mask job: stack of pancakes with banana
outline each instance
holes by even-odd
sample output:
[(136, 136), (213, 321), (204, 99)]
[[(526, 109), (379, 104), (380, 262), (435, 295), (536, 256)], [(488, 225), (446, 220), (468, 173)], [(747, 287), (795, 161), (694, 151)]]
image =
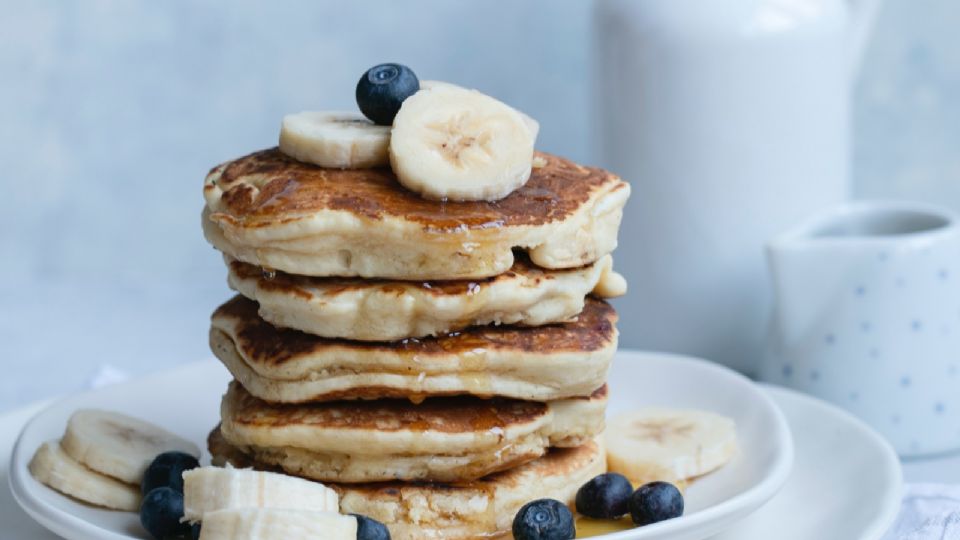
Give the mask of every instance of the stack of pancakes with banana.
[[(216, 463), (278, 471), (325, 483), (340, 493), (342, 512), (362, 514), (386, 523), (394, 538), (471, 538), (505, 533), (520, 506), (535, 498), (550, 497), (571, 503), (579, 485), (607, 469), (601, 435), (607, 398), (606, 375), (617, 345), (616, 312), (602, 299), (624, 294), (626, 282), (613, 271), (611, 257), (629, 185), (604, 170), (581, 166), (557, 156), (531, 152), (526, 181), (497, 200), (438, 200), (404, 186), (402, 160), (353, 137), (347, 163), (323, 167), (309, 152), (330, 152), (329, 148), (298, 148), (294, 118), (286, 118), (280, 147), (261, 151), (215, 167), (205, 179), (203, 225), (206, 238), (224, 255), (229, 285), (239, 294), (214, 311), (210, 333), (211, 349), (235, 377), (222, 399), (221, 422), (207, 441)], [(314, 114), (312, 130), (331, 128), (327, 138), (348, 137), (346, 128), (322, 124), (361, 121)], [(390, 153), (404, 148), (395, 122)]]

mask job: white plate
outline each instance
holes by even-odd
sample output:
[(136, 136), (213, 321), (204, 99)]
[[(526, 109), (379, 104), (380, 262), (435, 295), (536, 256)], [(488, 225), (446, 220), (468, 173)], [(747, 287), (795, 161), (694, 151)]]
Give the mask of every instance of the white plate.
[[(662, 354), (623, 352), (619, 353), (610, 376), (610, 413), (650, 405), (709, 409), (736, 419), (741, 451), (729, 465), (690, 486), (686, 498), (686, 514), (678, 519), (602, 537), (611, 540), (700, 540), (722, 531), (760, 507), (780, 489), (788, 477), (793, 459), (793, 444), (785, 418), (766, 393), (745, 378), (729, 370), (703, 361)], [(56, 493), (32, 479), (26, 467), (38, 445), (60, 436), (71, 413), (78, 408), (95, 407), (118, 410), (153, 422), (201, 443), (218, 420), (219, 400), (230, 376), (217, 362), (207, 362), (64, 399), (37, 415), (26, 425), (14, 449), (10, 467), (11, 488), (21, 507), (37, 521), (62, 537), (73, 540), (148, 538), (134, 514), (93, 509)]]
[(879, 540), (892, 525), (899, 511), (902, 497), (902, 471), (898, 457), (889, 443), (865, 424), (848, 413), (830, 404), (800, 393), (779, 387), (763, 385), (763, 389), (770, 395), (785, 414), (794, 434), (796, 458), (793, 471), (781, 492), (764, 507), (713, 540), (771, 539), (786, 540)]

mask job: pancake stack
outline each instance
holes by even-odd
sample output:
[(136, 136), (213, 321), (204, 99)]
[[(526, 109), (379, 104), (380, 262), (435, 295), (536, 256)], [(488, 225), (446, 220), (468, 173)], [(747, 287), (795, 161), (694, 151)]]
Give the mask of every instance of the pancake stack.
[(221, 404), (221, 423), (207, 441), (216, 463), (273, 470), (322, 482), (340, 492), (342, 512), (366, 515), (387, 524), (394, 538), (467, 538), (505, 533), (519, 507), (533, 499), (549, 496), (571, 504), (579, 485), (606, 469), (601, 438), (607, 396), (606, 375), (617, 345), (616, 312), (603, 299), (624, 293), (624, 280), (612, 270), (611, 256), (629, 186), (611, 173), (538, 152), (528, 182), (499, 201), (430, 201), (400, 186), (390, 168), (330, 169), (298, 161), (270, 148), (215, 167), (205, 179), (203, 225), (206, 238), (224, 255), (230, 286), (240, 293), (213, 312), (210, 348), (234, 376)]

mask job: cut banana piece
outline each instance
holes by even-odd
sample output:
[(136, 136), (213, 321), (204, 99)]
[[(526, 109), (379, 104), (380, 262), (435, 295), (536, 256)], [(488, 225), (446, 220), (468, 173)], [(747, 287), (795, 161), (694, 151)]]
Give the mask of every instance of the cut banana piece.
[(427, 198), (458, 200), (499, 200), (520, 187), (530, 178), (535, 137), (519, 112), (491, 97), (476, 91), (452, 86), (441, 85), (421, 90), (404, 101), (395, 119), (391, 133), (390, 162), (401, 184)]
[(274, 508), (323, 512), (339, 512), (339, 498), (335, 491), (319, 483), (281, 474), (244, 469), (203, 467), (184, 472), (184, 502), (185, 518), (192, 522), (203, 520), (206, 528), (205, 513), (221, 510), (248, 508)]
[(150, 423), (118, 413), (99, 410), (87, 409), (76, 411), (70, 418), (61, 445), (68, 455), (88, 468), (126, 483), (139, 485), (146, 469), (158, 454), (168, 451), (181, 451), (198, 457), (201, 451), (195, 444)]
[[(451, 88), (463, 90), (466, 88), (447, 82), (432, 80), (425, 81), (420, 81), (420, 89), (438, 89)], [(521, 117), (526, 124), (535, 142), (539, 132), (540, 126), (536, 120), (521, 111), (514, 109)], [(538, 166), (536, 158), (534, 160), (534, 167)]]
[(626, 294), (628, 288), (626, 280), (622, 275), (612, 269), (612, 264), (606, 267), (592, 293), (602, 298), (614, 298), (622, 296)]
[(636, 486), (657, 480), (678, 483), (711, 472), (728, 462), (736, 452), (737, 444), (735, 424), (731, 419), (711, 412), (695, 410), (648, 408), (624, 413), (615, 417), (607, 423), (606, 433), (608, 467), (609, 471), (623, 474)]
[(38, 481), (59, 492), (90, 504), (111, 509), (134, 512), (138, 511), (141, 499), (139, 487), (123, 483), (115, 479), (88, 469), (67, 455), (55, 440), (44, 444), (38, 449), (28, 466), (31, 473)]
[(358, 113), (342, 111), (305, 111), (295, 114), (287, 115), (283, 118), (279, 142), (279, 148), (283, 153), (300, 161), (310, 163), (329, 168), (367, 168), (389, 165), (388, 149), (390, 141), (390, 126), (378, 126)]
[(352, 516), (338, 514), (334, 512), (323, 512), (283, 509), (253, 509), (247, 508), (208, 512), (203, 519), (199, 540), (355, 540), (357, 532), (357, 520)]

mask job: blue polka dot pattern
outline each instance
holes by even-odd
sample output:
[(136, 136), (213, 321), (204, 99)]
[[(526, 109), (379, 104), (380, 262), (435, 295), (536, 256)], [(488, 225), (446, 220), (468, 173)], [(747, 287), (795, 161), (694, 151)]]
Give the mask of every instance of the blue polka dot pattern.
[[(902, 455), (916, 455), (960, 449), (960, 287), (960, 221), (946, 210), (909, 203), (864, 203), (851, 203), (848, 208), (822, 216), (791, 233), (801, 241), (780, 251), (774, 242), (769, 250), (775, 299), (769, 346), (770, 358), (762, 370), (762, 378), (816, 395), (852, 411), (884, 434)], [(949, 226), (897, 235), (886, 232), (898, 226), (925, 222), (948, 222)], [(833, 231), (867, 231), (875, 223), (884, 223), (882, 235), (860, 237), (846, 233), (832, 238)], [(844, 220), (874, 213), (867, 219), (847, 225)], [(917, 217), (917, 213), (931, 213), (930, 219)]]

